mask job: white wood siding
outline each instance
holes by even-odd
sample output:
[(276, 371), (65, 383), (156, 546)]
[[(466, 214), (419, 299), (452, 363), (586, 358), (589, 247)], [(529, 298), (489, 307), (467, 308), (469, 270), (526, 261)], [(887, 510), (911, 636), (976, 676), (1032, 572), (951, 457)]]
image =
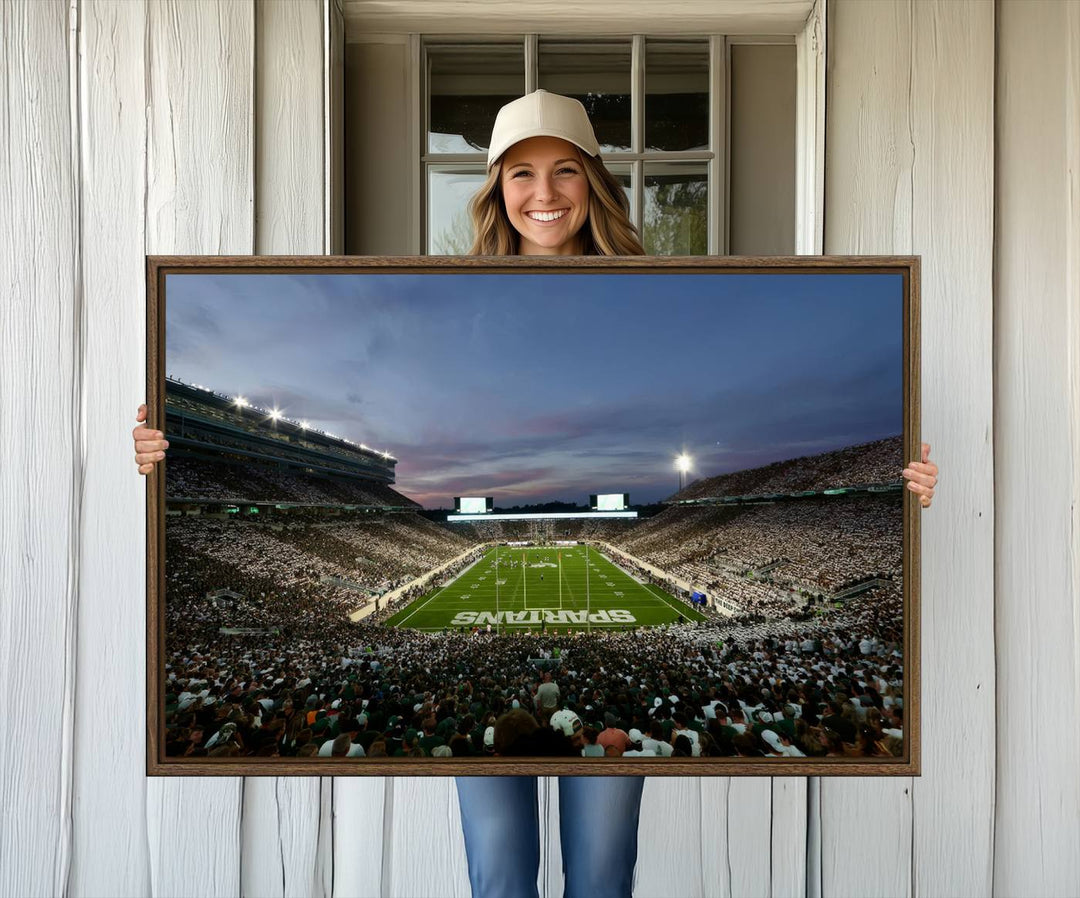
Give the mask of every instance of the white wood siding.
[(821, 780), (822, 895), (990, 895), (994, 785), (994, 557), (992, 339), (994, 6), (979, 2), (867, 4), (845, 0), (830, 4), (825, 241), (826, 253), (914, 253), (922, 256), (922, 434), (943, 472), (940, 497), (922, 520), (922, 777), (915, 779)]
[(79, 509), (83, 475), (80, 358), (82, 298), (78, 261), (77, 139), (70, 68), (69, 17), (66, 2), (5, 5), (0, 20), (3, 111), (0, 120), (3, 197), (0, 207), (0, 468), (0, 714), (6, 736), (0, 742), (0, 890), (9, 895), (50, 895), (63, 889), (72, 850), (70, 826), (74, 670), (79, 562)]
[(1080, 770), (1076, 746), (1080, 728), (1080, 360), (1080, 9), (1077, 4), (1007, 2), (1000, 5), (998, 102), (998, 222), (995, 293), (996, 381), (995, 431), (997, 532), (996, 585), (998, 779), (994, 863), (994, 890), (1003, 895), (1076, 895), (1080, 889)]
[[(335, 0), (193, 3), (182, 0), (11, 0), (2, 6), (0, 272), (0, 713), (8, 738), (0, 742), (0, 896), (466, 895), (468, 890), (455, 790), (450, 779), (144, 778), (144, 483), (134, 471), (129, 435), (144, 388), (144, 253), (323, 252), (333, 238), (336, 170), (325, 110), (334, 108), (331, 53), (342, 34)], [(1080, 778), (1074, 745), (1080, 734), (1080, 155), (1080, 4), (833, 0), (829, 5), (824, 239), (826, 252), (922, 254), (922, 431), (943, 471), (939, 497), (923, 521), (923, 776), (911, 779), (650, 779), (645, 788), (637, 895), (1073, 895), (1080, 880)], [(555, 783), (541, 785), (545, 808), (543, 892), (560, 895)]]
[[(222, 4), (189, 3), (171, 0), (147, 5), (148, 83), (146, 253), (250, 254), (254, 251), (253, 105), (254, 3), (244, 0)], [(153, 895), (233, 896), (241, 893), (241, 856), (244, 784), (242, 778), (149, 778), (146, 809)]]
[[(318, 254), (326, 252), (326, 143), (324, 80), (324, 12), (321, 0), (261, 0), (255, 6), (255, 47), (251, 74), (254, 84), (254, 249), (257, 254)], [(332, 779), (252, 777), (244, 779), (240, 849), (241, 896), (327, 898), (332, 894), (333, 873), (331, 808)]]
[(142, 4), (96, 2), (79, 7), (82, 244), (85, 344), (83, 359), (84, 480), (79, 587), (79, 625), (75, 693), (73, 855), (69, 887), (71, 894), (134, 897), (151, 894), (151, 860), (148, 847), (145, 735), (135, 718), (145, 703), (145, 528), (140, 513), (145, 506), (145, 485), (131, 474), (131, 436), (135, 411), (145, 396), (145, 270), (148, 92), (144, 46), (148, 9)]

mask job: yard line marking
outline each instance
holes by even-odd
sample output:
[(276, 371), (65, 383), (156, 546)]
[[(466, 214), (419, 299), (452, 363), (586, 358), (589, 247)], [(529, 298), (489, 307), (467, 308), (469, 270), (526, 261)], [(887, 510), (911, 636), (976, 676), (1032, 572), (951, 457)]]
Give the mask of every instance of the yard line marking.
[[(670, 600), (664, 596), (658, 594), (658, 597), (668, 605), (681, 614), (685, 614), (688, 618), (691, 615), (698, 615), (697, 620), (700, 621), (707, 620), (704, 616), (692, 609), (686, 608), (685, 610), (672, 604), (672, 600)], [(644, 585), (648, 590), (654, 594), (656, 594), (651, 585), (646, 583)], [(685, 613), (689, 611), (689, 615)]]
[(420, 604), (404, 618), (393, 626), (400, 626), (412, 616), (428, 604), (443, 592), (451, 584), (449, 583), (430, 596), (427, 600)]

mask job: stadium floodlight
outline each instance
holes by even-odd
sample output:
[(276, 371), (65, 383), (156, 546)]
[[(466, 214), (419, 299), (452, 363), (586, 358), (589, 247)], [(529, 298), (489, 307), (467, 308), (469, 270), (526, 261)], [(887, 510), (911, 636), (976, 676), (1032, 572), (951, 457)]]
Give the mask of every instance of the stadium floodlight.
[(308, 429), (309, 425), (307, 421), (300, 421), (299, 424), (300, 427), (305, 430)]
[(684, 487), (685, 474), (691, 469), (693, 461), (691, 457), (684, 452), (675, 458), (675, 465), (679, 473), (679, 490), (681, 491)]
[(234, 400), (235, 404), (241, 407), (245, 407), (249, 406), (249, 402), (245, 397), (241, 396), (237, 396)]
[(275, 408), (269, 411), (269, 417), (275, 421), (279, 420), (282, 416), (281, 411)]

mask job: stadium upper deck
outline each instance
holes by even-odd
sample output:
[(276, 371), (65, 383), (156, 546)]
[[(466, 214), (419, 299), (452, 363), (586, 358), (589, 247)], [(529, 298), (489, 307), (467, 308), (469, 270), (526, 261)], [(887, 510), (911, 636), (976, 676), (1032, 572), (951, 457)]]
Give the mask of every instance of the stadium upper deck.
[[(170, 378), (166, 380), (166, 436), (170, 443), (170, 460), (167, 469), (167, 495), (169, 500), (234, 500), (273, 499), (311, 504), (350, 504), (416, 508), (416, 504), (389, 488), (394, 482), (397, 459), (390, 455), (307, 426), (208, 389)], [(228, 481), (249, 481), (260, 473), (274, 481), (271, 489), (261, 481), (256, 486), (267, 495), (248, 495), (251, 491)], [(248, 472), (242, 479), (221, 475), (226, 469), (241, 466)], [(198, 459), (201, 475), (217, 471), (205, 485), (206, 476), (195, 477), (188, 463)], [(282, 477), (292, 479), (278, 484)]]
[(706, 504), (798, 498), (850, 492), (900, 493), (904, 490), (901, 475), (903, 457), (902, 436), (895, 436), (880, 440), (833, 451), (781, 461), (764, 466), (701, 479), (692, 483), (666, 501), (679, 504)]

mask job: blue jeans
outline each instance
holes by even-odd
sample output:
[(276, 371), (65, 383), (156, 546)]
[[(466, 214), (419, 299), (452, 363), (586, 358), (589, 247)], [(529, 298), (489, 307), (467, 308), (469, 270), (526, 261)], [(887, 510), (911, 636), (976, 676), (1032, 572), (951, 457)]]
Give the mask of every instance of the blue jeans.
[[(559, 809), (565, 898), (630, 898), (637, 853), (637, 832), (644, 777), (615, 777), (559, 776)], [(538, 898), (539, 840), (539, 814), (536, 777), (483, 776), (456, 778), (473, 898)]]

